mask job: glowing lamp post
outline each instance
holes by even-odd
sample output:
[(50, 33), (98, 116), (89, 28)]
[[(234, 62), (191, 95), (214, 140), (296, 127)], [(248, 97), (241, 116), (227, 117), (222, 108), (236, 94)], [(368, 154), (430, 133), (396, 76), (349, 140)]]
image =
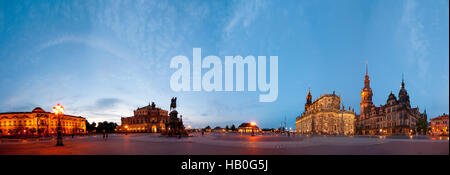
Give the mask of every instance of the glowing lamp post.
[(128, 125), (125, 125), (126, 133), (125, 135), (129, 134), (128, 133)]
[(255, 122), (251, 122), (250, 124), (252, 129), (252, 136), (254, 136), (255, 135), (254, 128), (256, 125), (256, 123)]
[(62, 107), (59, 103), (57, 106), (53, 107), (53, 111), (55, 115), (56, 115), (58, 119), (57, 136), (57, 142), (56, 146), (64, 146), (63, 143), (61, 123), (61, 118), (60, 116), (64, 114), (64, 110), (63, 105)]

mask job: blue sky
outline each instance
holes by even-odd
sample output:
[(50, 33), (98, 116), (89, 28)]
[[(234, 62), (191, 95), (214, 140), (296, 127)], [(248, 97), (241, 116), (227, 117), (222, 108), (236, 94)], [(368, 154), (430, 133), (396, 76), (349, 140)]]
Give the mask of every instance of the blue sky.
[[(19, 111), (31, 111), (36, 105), (48, 110), (60, 102), (69, 114), (85, 116), (89, 121), (109, 121), (120, 122), (120, 116), (130, 116), (135, 108), (155, 101), (157, 106), (168, 109), (171, 97), (178, 97), (178, 111), (183, 114), (184, 124), (196, 127), (238, 124), (248, 121), (255, 121), (262, 127), (278, 127), (286, 115), (288, 127), (294, 127), (295, 117), (302, 113), (308, 86), (314, 98), (321, 94), (335, 92), (342, 95), (344, 105), (353, 107), (359, 114), (360, 92), (363, 86), (366, 59), (369, 63), (369, 72), (376, 105), (385, 104), (389, 93), (398, 94), (403, 73), (412, 105), (426, 110), (430, 118), (449, 111), (449, 0), (417, 1), (374, 1), (370, 0), (310, 1), (256, 1), (252, 0), (232, 1), (116, 1), (81, 0), (77, 1), (20, 1), (0, 0), (0, 112)], [(187, 55), (191, 60), (193, 47), (202, 48), (202, 55), (216, 55), (223, 59), (229, 55), (279, 56), (279, 95), (275, 102), (261, 104), (258, 100), (260, 92), (175, 92), (170, 89), (170, 77), (175, 70), (169, 68), (171, 58), (178, 55)]]

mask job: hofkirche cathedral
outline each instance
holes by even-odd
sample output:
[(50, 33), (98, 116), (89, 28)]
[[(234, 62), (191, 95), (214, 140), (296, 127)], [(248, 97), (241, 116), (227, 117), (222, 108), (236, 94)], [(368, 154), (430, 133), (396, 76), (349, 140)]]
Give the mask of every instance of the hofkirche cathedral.
[(312, 96), (309, 90), (306, 99), (305, 112), (296, 118), (296, 129), (297, 133), (302, 134), (308, 134), (331, 135), (353, 135), (355, 132), (355, 114), (352, 109), (346, 110), (344, 106), (341, 106), (341, 96), (336, 95), (334, 91), (332, 94), (326, 94), (322, 95), (316, 100), (312, 101)]
[(375, 106), (372, 101), (373, 94), (370, 85), (370, 81), (366, 64), (366, 73), (364, 82), (364, 86), (361, 92), (361, 104), (360, 102), (361, 111), (361, 115), (356, 115), (353, 110), (346, 110), (344, 106), (341, 107), (341, 96), (334, 93), (322, 95), (313, 102), (311, 92), (309, 91), (306, 98), (305, 111), (301, 115), (296, 118), (296, 132), (300, 134), (339, 135), (410, 135), (416, 133), (416, 122), (420, 119), (427, 119), (426, 111), (421, 113), (418, 107), (412, 108), (410, 104), (410, 99), (406, 89), (404, 80), (402, 78), (401, 88), (398, 94), (398, 98), (391, 92), (388, 97), (387, 101), (385, 105)]

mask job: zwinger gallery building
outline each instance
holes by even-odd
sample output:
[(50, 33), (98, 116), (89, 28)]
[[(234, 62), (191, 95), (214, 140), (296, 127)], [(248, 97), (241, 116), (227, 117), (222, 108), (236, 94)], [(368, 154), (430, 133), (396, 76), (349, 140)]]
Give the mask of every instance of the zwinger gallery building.
[[(41, 107), (37, 107), (30, 112), (14, 112), (0, 113), (0, 136), (14, 136), (18, 135), (22, 136), (43, 135), (51, 135), (57, 133), (58, 117), (53, 113), (44, 111)], [(61, 116), (61, 125), (63, 134), (80, 134), (86, 132), (86, 119), (80, 116), (75, 116), (65, 114)]]

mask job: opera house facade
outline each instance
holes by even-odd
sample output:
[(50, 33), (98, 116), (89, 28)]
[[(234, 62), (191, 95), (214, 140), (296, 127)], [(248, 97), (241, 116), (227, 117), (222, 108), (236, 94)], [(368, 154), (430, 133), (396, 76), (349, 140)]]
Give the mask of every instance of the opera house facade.
[(134, 116), (128, 117), (121, 117), (121, 126), (119, 127), (119, 131), (124, 132), (141, 132), (154, 133), (158, 133), (162, 132), (166, 130), (166, 124), (169, 120), (168, 111), (160, 108), (156, 107), (155, 102), (150, 105), (146, 106), (134, 110)]
[[(43, 136), (56, 134), (57, 132), (58, 119), (56, 115), (50, 112), (45, 112), (41, 107), (37, 107), (30, 112), (14, 112), (0, 113), (0, 136), (28, 136), (39, 135)], [(86, 132), (86, 119), (82, 117), (78, 116), (66, 115), (61, 115), (61, 120), (62, 134), (81, 134)]]

